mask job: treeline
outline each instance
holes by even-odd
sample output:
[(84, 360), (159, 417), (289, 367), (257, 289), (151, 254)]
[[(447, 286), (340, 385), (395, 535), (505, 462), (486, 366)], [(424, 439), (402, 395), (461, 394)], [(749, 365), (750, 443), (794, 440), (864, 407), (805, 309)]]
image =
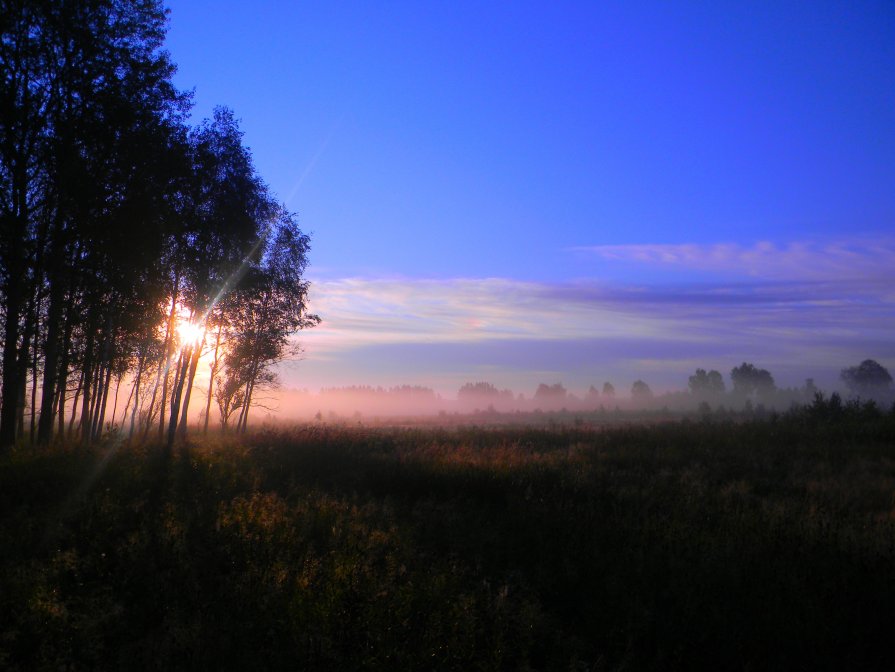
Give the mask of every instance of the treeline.
[[(640, 379), (633, 381), (627, 399), (617, 395), (615, 385), (606, 380), (600, 389), (592, 384), (582, 396), (574, 395), (560, 383), (540, 383), (529, 400), (522, 395), (515, 396), (511, 390), (501, 390), (488, 382), (466, 383), (458, 391), (457, 399), (462, 405), (480, 408), (490, 407), (497, 410), (531, 409), (552, 410), (575, 410), (592, 409), (602, 405), (681, 409), (708, 403), (748, 406), (759, 404), (778, 407), (813, 403), (820, 391), (812, 378), (808, 378), (801, 387), (778, 387), (772, 374), (767, 370), (746, 361), (729, 372), (730, 388), (726, 383), (723, 375), (718, 371), (699, 368), (687, 379), (687, 390), (655, 394), (647, 382)], [(844, 368), (840, 374), (840, 380), (851, 397), (890, 405), (895, 399), (892, 386), (893, 380), (887, 369), (874, 360), (868, 359), (855, 366)]]
[(303, 278), (309, 242), (290, 213), (275, 201), (256, 172), (233, 113), (223, 108), (197, 126), (188, 125), (189, 95), (177, 90), (170, 80), (176, 68), (163, 48), (167, 12), (154, 0), (87, 0), (75, 3), (2, 2), (0, 14), (0, 275), (2, 359), (0, 398), (0, 450), (21, 439), (47, 444), (55, 435), (92, 441), (124, 400), (124, 413), (119, 422), (132, 435), (172, 439), (184, 429), (201, 354), (212, 351), (205, 414), (206, 427), (213, 398), (225, 423), (244, 429), (256, 390), (275, 382), (271, 365), (289, 351), (289, 334), (318, 320), (306, 312), (307, 283)]
[(840, 375), (845, 399), (836, 392), (826, 398), (811, 377), (798, 387), (779, 387), (770, 371), (747, 362), (732, 368), (728, 376), (731, 385), (718, 370), (698, 368), (688, 379), (686, 389), (655, 394), (647, 381), (635, 380), (629, 388), (618, 393), (614, 384), (606, 380), (600, 387), (592, 385), (582, 394), (574, 394), (561, 383), (540, 383), (529, 396), (482, 381), (465, 383), (457, 391), (456, 399), (442, 397), (429, 387), (405, 385), (387, 388), (364, 386), (323, 388), (317, 395), (308, 391), (287, 390), (280, 395), (281, 418), (333, 420), (370, 416), (389, 416), (479, 413), (583, 412), (625, 410), (663, 410), (687, 413), (697, 410), (703, 413), (713, 410), (719, 413), (774, 409), (780, 410), (829, 403), (833, 415), (838, 404), (847, 409), (891, 406), (895, 400), (892, 377), (886, 369), (874, 360), (865, 360), (858, 365), (843, 369)]

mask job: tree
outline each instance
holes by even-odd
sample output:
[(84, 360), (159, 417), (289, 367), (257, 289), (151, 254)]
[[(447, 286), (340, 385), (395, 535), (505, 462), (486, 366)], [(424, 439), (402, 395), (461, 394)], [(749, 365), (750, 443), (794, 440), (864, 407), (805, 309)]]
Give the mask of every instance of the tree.
[(550, 385), (540, 383), (537, 388), (534, 395), (534, 400), (554, 401), (558, 400), (562, 401), (566, 399), (567, 395), (567, 391), (561, 383), (557, 383)]
[(615, 397), (615, 388), (609, 381), (603, 383), (602, 392), (603, 396), (611, 398)]
[(257, 391), (276, 384), (276, 377), (271, 369), (272, 365), (287, 356), (297, 353), (297, 346), (289, 339), (299, 330), (315, 326), (321, 321), (318, 316), (307, 312), (307, 295), (309, 284), (303, 277), (310, 245), (309, 238), (299, 230), (293, 215), (279, 208), (276, 220), (266, 236), (259, 261), (248, 269), (245, 277), (229, 301), (227, 332), (228, 352), (225, 358), (224, 389), (229, 396), (242, 399), (236, 429), (246, 430), (248, 417)]
[(725, 391), (725, 385), (722, 375), (716, 370), (707, 371), (701, 368), (696, 370), (695, 374), (689, 377), (688, 382), (688, 387), (692, 395), (702, 398), (705, 398), (716, 395), (722, 395)]
[(158, 170), (187, 103), (170, 82), (174, 69), (162, 47), (167, 16), (159, 1), (93, 0), (89, 2), (47, 3), (4, 1), (0, 7), (0, 176), (0, 293), (4, 307), (2, 401), (0, 405), (0, 449), (10, 446), (22, 426), (23, 392), (30, 372), (33, 426), (39, 370), (43, 368), (40, 421), (36, 429), (42, 441), (49, 440), (55, 414), (63, 415), (70, 368), (79, 366), (81, 375), (75, 397), (82, 400), (79, 428), (87, 439), (103, 425), (111, 376), (130, 355), (125, 345), (147, 322), (127, 322), (157, 289), (149, 270), (158, 266), (159, 205), (171, 190), (160, 186), (168, 171)]
[(508, 389), (500, 390), (492, 384), (487, 382), (477, 382), (475, 383), (466, 383), (458, 390), (457, 397), (458, 402), (470, 409), (476, 406), (483, 405), (492, 406), (497, 403), (500, 406), (508, 406), (513, 402), (514, 398), (513, 392)]
[(206, 120), (190, 134), (189, 147), (192, 170), (183, 202), (185, 225), (175, 242), (183, 283), (179, 289), (181, 309), (189, 313), (200, 337), (182, 352), (173, 387), (168, 435), (171, 444), (176, 427), (185, 436), (193, 384), (208, 331), (215, 333), (216, 309), (221, 301), (242, 279), (253, 261), (252, 256), (263, 250), (261, 243), (276, 207), (269, 197), (265, 186), (255, 172), (249, 151), (242, 143), (242, 133), (231, 110), (218, 106), (212, 120)]
[[(0, 249), (0, 343), (3, 355), (0, 388), (0, 451), (22, 437), (48, 444), (54, 432), (90, 442), (109, 424), (116, 425), (116, 400), (125, 380), (132, 382), (125, 404), (132, 435), (140, 423), (145, 438), (153, 424), (161, 435), (185, 428), (193, 381), (205, 339), (181, 339), (178, 327), (188, 316), (202, 332), (211, 331), (216, 348), (227, 349), (243, 424), (252, 403), (252, 391), (274, 383), (270, 364), (283, 356), (290, 330), (315, 323), (303, 310), (308, 285), (302, 278), (308, 241), (274, 202), (256, 173), (232, 112), (220, 107), (212, 119), (191, 130), (186, 124), (189, 99), (172, 85), (174, 67), (163, 47), (167, 12), (159, 0), (85, 0), (81, 2), (35, 2), (0, 0)], [(254, 290), (241, 292), (234, 319), (245, 318), (248, 304), (263, 302), (267, 323), (254, 329), (252, 345), (240, 341), (245, 320), (230, 331), (237, 336), (231, 354), (226, 329), (232, 315), (218, 305), (235, 289), (249, 270)], [(223, 350), (218, 351), (212, 377), (222, 375)]]
[(800, 391), (803, 399), (810, 401), (815, 399), (816, 395), (820, 393), (820, 391), (813, 378), (806, 378), (804, 386)]
[(842, 370), (840, 376), (843, 381), (852, 393), (857, 396), (875, 399), (888, 396), (891, 392), (893, 380), (887, 369), (874, 360), (868, 359), (863, 361), (857, 366), (849, 367)]
[(766, 369), (759, 369), (750, 363), (743, 362), (739, 367), (734, 367), (731, 371), (730, 377), (733, 385), (733, 392), (744, 399), (754, 396), (765, 397), (774, 392), (776, 388), (772, 375)]
[(632, 384), (631, 393), (632, 399), (636, 401), (646, 401), (652, 399), (653, 395), (651, 388), (643, 381), (638, 379)]
[(458, 400), (465, 400), (478, 401), (484, 399), (494, 399), (499, 397), (501, 393), (493, 384), (485, 382), (479, 382), (475, 383), (465, 383), (458, 391)]
[(214, 397), (219, 409), (222, 429), (226, 430), (229, 425), (230, 419), (234, 413), (241, 411), (245, 399), (246, 377), (246, 370), (242, 360), (236, 357), (230, 360), (230, 353), (224, 356), (224, 361), (228, 364), (224, 373), (215, 379)]

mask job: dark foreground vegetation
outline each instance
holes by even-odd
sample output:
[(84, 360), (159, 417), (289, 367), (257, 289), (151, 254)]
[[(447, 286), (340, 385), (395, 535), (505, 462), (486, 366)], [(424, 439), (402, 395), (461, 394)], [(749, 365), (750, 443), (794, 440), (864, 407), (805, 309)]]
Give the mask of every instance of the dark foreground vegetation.
[(892, 669), (895, 606), (895, 416), (857, 405), (834, 409), (819, 402), (811, 409), (755, 421), (687, 421), (650, 426), (416, 429), (305, 427), (187, 446), (169, 459), (161, 449), (106, 445), (83, 449), (14, 452), (0, 462), (0, 667), (7, 669), (343, 669), (410, 670), (433, 669)]

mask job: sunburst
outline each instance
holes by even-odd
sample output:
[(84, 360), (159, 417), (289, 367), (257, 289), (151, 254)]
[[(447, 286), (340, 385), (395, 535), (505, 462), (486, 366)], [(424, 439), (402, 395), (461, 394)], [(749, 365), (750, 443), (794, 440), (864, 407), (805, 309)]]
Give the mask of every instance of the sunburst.
[(180, 340), (183, 345), (193, 345), (199, 342), (204, 337), (204, 330), (200, 325), (189, 320), (181, 320), (178, 324), (176, 328)]

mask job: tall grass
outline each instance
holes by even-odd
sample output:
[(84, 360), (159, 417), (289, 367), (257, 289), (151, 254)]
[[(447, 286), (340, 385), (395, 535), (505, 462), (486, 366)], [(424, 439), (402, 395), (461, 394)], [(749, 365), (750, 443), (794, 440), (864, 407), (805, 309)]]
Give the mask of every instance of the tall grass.
[(257, 433), (242, 442), (196, 445), (170, 458), (151, 448), (19, 452), (0, 462), (0, 668), (13, 669), (484, 669), (875, 669), (891, 668), (895, 594), (895, 423), (890, 415), (801, 413), (750, 422), (685, 422), (615, 428), (346, 428), (315, 426)]

